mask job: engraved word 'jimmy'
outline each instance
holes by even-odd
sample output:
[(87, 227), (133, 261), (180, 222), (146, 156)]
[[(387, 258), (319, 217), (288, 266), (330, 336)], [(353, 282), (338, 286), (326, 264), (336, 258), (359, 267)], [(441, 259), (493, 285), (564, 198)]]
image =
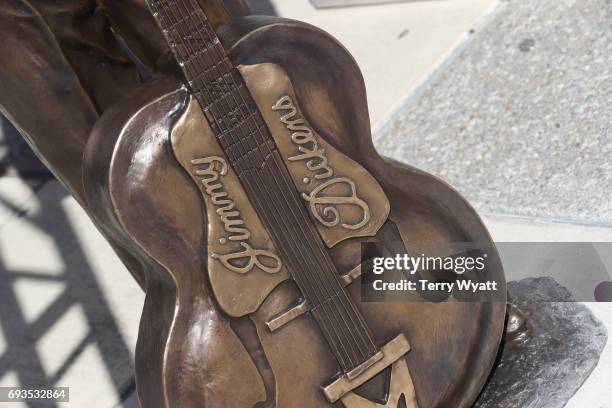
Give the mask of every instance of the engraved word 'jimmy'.
[(213, 258), (218, 260), (228, 269), (237, 273), (244, 274), (250, 271), (256, 266), (265, 272), (273, 274), (279, 272), (282, 266), (281, 260), (273, 251), (253, 248), (248, 241), (251, 236), (251, 232), (245, 224), (240, 212), (236, 207), (235, 202), (230, 197), (223, 183), (221, 178), (227, 174), (228, 165), (224, 158), (215, 156), (193, 159), (191, 162), (195, 169), (195, 173), (202, 184), (206, 193), (217, 208), (216, 212), (219, 216), (227, 236), (220, 239), (221, 245), (228, 245), (232, 242), (239, 244), (239, 250), (225, 254), (210, 254)]

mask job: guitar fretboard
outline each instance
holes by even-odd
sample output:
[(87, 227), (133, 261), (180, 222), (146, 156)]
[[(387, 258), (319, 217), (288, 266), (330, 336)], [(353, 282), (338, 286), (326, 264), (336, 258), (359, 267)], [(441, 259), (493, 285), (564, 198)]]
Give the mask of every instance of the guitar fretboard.
[[(263, 130), (265, 126), (254, 102), (244, 83), (243, 79), (231, 62), (202, 9), (191, 0), (151, 0), (150, 5), (156, 18), (187, 81), (188, 86), (200, 104), (221, 144), (224, 148), (237, 149), (228, 141), (237, 139), (247, 132), (247, 139), (242, 141), (249, 144), (249, 150), (253, 147), (255, 133)], [(271, 141), (262, 147), (268, 151), (274, 147)], [(239, 161), (231, 164), (236, 167), (245, 161)]]
[(258, 214), (266, 226), (289, 272), (311, 307), (311, 311), (330, 347), (344, 372), (348, 372), (371, 357), (378, 351), (363, 317), (343, 287), (335, 267), (296, 189), (257, 107), (240, 74), (231, 62), (206, 16), (196, 0), (149, 0), (149, 5), (185, 77), (187, 85), (200, 104), (219, 142)]

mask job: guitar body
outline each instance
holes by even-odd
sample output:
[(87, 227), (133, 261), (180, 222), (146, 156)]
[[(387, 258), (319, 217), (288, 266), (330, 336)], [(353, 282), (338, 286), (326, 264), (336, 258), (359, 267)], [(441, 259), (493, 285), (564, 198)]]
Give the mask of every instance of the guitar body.
[[(505, 312), (504, 302), (361, 302), (359, 281), (346, 281), (346, 289), (371, 329), (375, 343), (391, 354), (401, 341), (393, 341), (400, 333), (408, 339), (410, 351), (385, 365), (363, 384), (332, 396), (339, 384), (322, 391), (343, 373), (310, 312), (297, 315), (281, 326), (271, 329), (275, 318), (300, 303), (302, 296), (286, 267), (274, 254), (275, 245), (248, 200), (246, 192), (229, 166), (197, 101), (178, 80), (169, 77), (156, 79), (103, 115), (92, 135), (86, 152), (86, 194), (97, 224), (121, 243), (123, 248), (140, 261), (146, 273), (146, 294), (136, 354), (137, 385), (142, 407), (276, 407), (283, 408), (343, 406), (350, 408), (403, 407), (468, 407), (473, 403), (490, 373), (502, 336)], [(234, 65), (239, 69), (282, 154), (283, 132), (294, 115), (323, 148), (334, 177), (313, 179), (307, 160), (283, 158), (299, 191), (311, 201), (323, 198), (323, 189), (342, 188), (353, 209), (340, 212), (349, 235), (341, 235), (329, 221), (329, 213), (321, 213), (318, 230), (340, 274), (349, 273), (360, 258), (360, 243), (371, 238), (381, 242), (399, 240), (409, 249), (411, 243), (483, 242), (491, 240), (483, 224), (469, 204), (444, 182), (418, 170), (380, 157), (372, 145), (363, 77), (351, 56), (332, 37), (309, 25), (282, 19), (247, 17), (225, 27), (219, 35)], [(242, 214), (232, 228), (222, 216), (220, 197), (209, 193), (220, 190)], [(261, 263), (256, 267), (221, 253), (230, 246), (262, 250), (248, 260)], [(503, 282), (503, 271), (497, 254), (490, 254), (488, 274)], [(366, 221), (375, 227), (370, 232), (360, 228)], [(354, 198), (358, 192), (366, 204)]]

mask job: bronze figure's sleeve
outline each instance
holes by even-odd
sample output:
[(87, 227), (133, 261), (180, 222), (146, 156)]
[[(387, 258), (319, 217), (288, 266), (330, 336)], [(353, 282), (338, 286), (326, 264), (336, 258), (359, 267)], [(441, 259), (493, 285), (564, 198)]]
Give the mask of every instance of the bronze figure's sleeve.
[[(91, 129), (98, 118), (108, 107), (128, 94), (142, 82), (137, 67), (120, 43), (121, 39), (149, 73), (154, 75), (167, 48), (162, 36), (143, 0), (83, 0), (79, 1), (3, 0), (0, 6), (0, 35), (3, 41), (3, 57), (0, 66), (0, 110), (13, 124), (43, 162), (87, 211), (82, 184), (82, 161), (83, 151)], [(243, 0), (202, 0), (216, 25), (221, 25), (234, 15), (247, 14), (249, 9)], [(141, 284), (142, 278), (136, 277)]]
[[(26, 139), (40, 158), (67, 187), (82, 205), (81, 159), (84, 146), (92, 126), (106, 108), (127, 94), (141, 83), (137, 68), (120, 45), (115, 33), (123, 39), (134, 54), (151, 73), (155, 73), (160, 58), (168, 49), (143, 0), (101, 0), (97, 2), (93, 0), (51, 2), (28, 0), (5, 0), (0, 8), (0, 30), (3, 40), (3, 62), (0, 66), (0, 108)], [(233, 15), (248, 14), (248, 8), (243, 0), (214, 0), (205, 2), (216, 25), (222, 24)]]

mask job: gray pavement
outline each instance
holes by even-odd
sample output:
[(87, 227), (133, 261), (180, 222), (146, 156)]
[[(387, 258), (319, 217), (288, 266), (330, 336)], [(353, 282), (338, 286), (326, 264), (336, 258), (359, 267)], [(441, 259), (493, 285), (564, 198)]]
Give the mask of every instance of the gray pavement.
[[(144, 295), (114, 254), (110, 247), (93, 226), (84, 212), (57, 181), (26, 182), (16, 177), (0, 177), (0, 386), (21, 386), (25, 388), (39, 388), (57, 386), (70, 387), (70, 403), (61, 405), (80, 407), (89, 406), (112, 407), (134, 392), (133, 356)], [(35, 405), (37, 407), (57, 407), (51, 403)], [(28, 405), (10, 404), (16, 407)]]
[(451, 51), (469, 35), (469, 31), (486, 22), (500, 0), (436, 0), (403, 2), (374, 6), (316, 9), (309, 0), (273, 0), (274, 11), (280, 16), (300, 20), (321, 28), (339, 40), (351, 53), (361, 69), (366, 86), (370, 117), (373, 129), (377, 129), (395, 111), (418, 84), (426, 78), (433, 68), (443, 63)]
[(509, 0), (502, 3), (492, 20), (463, 44), (453, 57), (411, 96), (377, 135), (377, 145), (382, 153), (442, 177), (461, 192), (483, 213), (506, 214), (612, 226), (612, 220), (612, 4), (606, 0), (567, 1), (563, 0)]

